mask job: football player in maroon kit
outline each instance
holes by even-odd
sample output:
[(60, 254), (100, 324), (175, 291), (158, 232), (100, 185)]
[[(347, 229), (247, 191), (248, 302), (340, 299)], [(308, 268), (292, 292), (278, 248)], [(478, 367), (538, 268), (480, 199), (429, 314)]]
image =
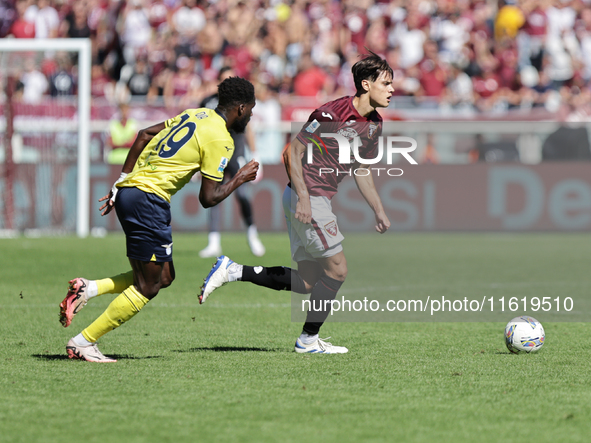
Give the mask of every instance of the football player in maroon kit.
[[(245, 281), (276, 290), (289, 290), (302, 294), (310, 294), (310, 306), (302, 332), (294, 344), (297, 353), (347, 353), (347, 348), (333, 345), (319, 338), (319, 330), (330, 312), (332, 303), (347, 274), (347, 264), (341, 243), (344, 238), (340, 231), (331, 207), (331, 199), (336, 194), (339, 182), (347, 175), (353, 175), (359, 190), (375, 214), (375, 230), (380, 233), (387, 232), (390, 224), (370, 173), (351, 174), (352, 170), (369, 169), (369, 164), (365, 164), (358, 159), (373, 159), (377, 156), (378, 140), (382, 130), (382, 119), (376, 109), (387, 107), (393, 94), (391, 66), (373, 52), (353, 65), (352, 69), (357, 95), (340, 98), (322, 105), (312, 113), (301, 131), (284, 152), (285, 165), (290, 181), (284, 193), (283, 204), (289, 230), (292, 258), (297, 264), (297, 270), (285, 267), (266, 267), (241, 265), (224, 256), (219, 257), (204, 282), (199, 299), (202, 304), (214, 290), (229, 282)], [(358, 156), (348, 163), (340, 164), (339, 138), (358, 146)]]

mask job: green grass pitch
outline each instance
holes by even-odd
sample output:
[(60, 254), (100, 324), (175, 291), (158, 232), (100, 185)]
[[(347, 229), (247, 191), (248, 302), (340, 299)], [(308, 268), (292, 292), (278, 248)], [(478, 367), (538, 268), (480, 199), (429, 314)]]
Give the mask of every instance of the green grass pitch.
[[(97, 279), (128, 270), (123, 236), (114, 234), (103, 239), (49, 238), (0, 239), (0, 442), (324, 442), (588, 442), (591, 434), (591, 335), (588, 323), (544, 323), (547, 343), (537, 355), (511, 355), (503, 345), (503, 322), (330, 323), (320, 334), (351, 350), (347, 355), (303, 355), (292, 352), (302, 324), (291, 322), (290, 295), (239, 283), (222, 287), (201, 307), (196, 293), (213, 260), (198, 259), (197, 252), (205, 246), (205, 234), (176, 234), (174, 254), (177, 280), (131, 321), (99, 340), (103, 353), (119, 357), (119, 363), (100, 365), (66, 359), (65, 343), (97, 317), (114, 297), (110, 294), (92, 300), (66, 330), (58, 322), (58, 304), (66, 293), (68, 279), (79, 276)], [(356, 243), (391, 242), (391, 273), (372, 276), (371, 292), (397, 285), (396, 298), (456, 292), (464, 294), (591, 297), (591, 236), (579, 234), (404, 234), (347, 235), (345, 250)], [(260, 260), (249, 255), (244, 234), (224, 234), (223, 251), (240, 263), (269, 265), (290, 265), (287, 235), (269, 234), (261, 236), (269, 252)], [(344, 284), (343, 292), (355, 290), (358, 279)], [(350, 272), (362, 265), (349, 255)]]

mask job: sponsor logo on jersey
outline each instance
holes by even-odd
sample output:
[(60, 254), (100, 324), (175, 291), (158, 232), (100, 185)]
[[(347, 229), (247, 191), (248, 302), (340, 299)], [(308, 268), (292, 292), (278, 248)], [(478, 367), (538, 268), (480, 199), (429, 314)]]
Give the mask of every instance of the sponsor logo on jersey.
[(198, 120), (200, 120), (208, 117), (208, 114), (204, 111), (197, 113), (194, 117)]
[(378, 125), (375, 123), (370, 123), (369, 126), (368, 133), (368, 137), (371, 139), (377, 133)]
[(320, 124), (315, 118), (305, 129), (305, 131), (309, 133), (313, 133), (319, 128)]
[(342, 128), (337, 131), (338, 134), (343, 136), (350, 140), (351, 140), (358, 136), (358, 134), (356, 130), (352, 128)]
[(326, 112), (322, 112), (322, 116), (326, 118), (331, 118), (329, 119), (333, 120), (333, 118), (331, 114)]
[(354, 120), (350, 120), (346, 122), (344, 123), (349, 126), (357, 122)]
[(222, 157), (220, 163), (216, 172), (223, 173), (227, 165), (229, 160), (228, 158)]
[(324, 225), (324, 227), (327, 233), (332, 236), (334, 237), (335, 236), (338, 234), (338, 226), (335, 220), (332, 220), (332, 221)]

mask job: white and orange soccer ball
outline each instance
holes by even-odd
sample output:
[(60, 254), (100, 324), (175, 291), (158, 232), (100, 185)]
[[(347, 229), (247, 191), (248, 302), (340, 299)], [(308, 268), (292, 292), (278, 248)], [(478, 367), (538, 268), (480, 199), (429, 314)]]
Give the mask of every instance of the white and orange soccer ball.
[(521, 316), (512, 319), (505, 327), (505, 342), (508, 349), (513, 353), (530, 353), (539, 351), (543, 346), (545, 338), (545, 332), (543, 327), (539, 321), (532, 317), (526, 316)]

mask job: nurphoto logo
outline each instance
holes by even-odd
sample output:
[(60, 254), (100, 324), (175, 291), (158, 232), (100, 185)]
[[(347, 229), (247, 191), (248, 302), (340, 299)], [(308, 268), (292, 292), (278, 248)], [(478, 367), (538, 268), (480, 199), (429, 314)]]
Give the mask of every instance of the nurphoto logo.
[[(313, 155), (314, 145), (323, 156), (326, 151), (326, 146), (323, 141), (328, 137), (335, 139), (338, 144), (339, 153), (338, 158), (339, 164), (352, 164), (351, 153), (352, 151), (355, 161), (363, 165), (374, 165), (381, 162), (385, 151), (387, 165), (393, 165), (393, 155), (400, 154), (412, 165), (417, 165), (417, 163), (410, 155), (417, 147), (417, 143), (414, 138), (401, 136), (389, 136), (385, 137), (381, 136), (378, 139), (378, 152), (375, 158), (367, 159), (361, 158), (359, 151), (359, 147), (361, 143), (360, 137), (357, 136), (351, 137), (351, 134), (331, 133), (321, 133), (320, 137), (308, 138), (306, 162), (309, 164), (313, 164)], [(318, 169), (320, 176), (329, 174), (365, 176), (371, 173), (369, 169), (365, 168), (360, 168), (345, 170), (341, 170), (323, 167)], [(375, 167), (370, 169), (377, 172), (378, 177), (381, 171), (385, 171), (390, 176), (401, 176), (405, 172), (400, 168), (379, 168)]]

